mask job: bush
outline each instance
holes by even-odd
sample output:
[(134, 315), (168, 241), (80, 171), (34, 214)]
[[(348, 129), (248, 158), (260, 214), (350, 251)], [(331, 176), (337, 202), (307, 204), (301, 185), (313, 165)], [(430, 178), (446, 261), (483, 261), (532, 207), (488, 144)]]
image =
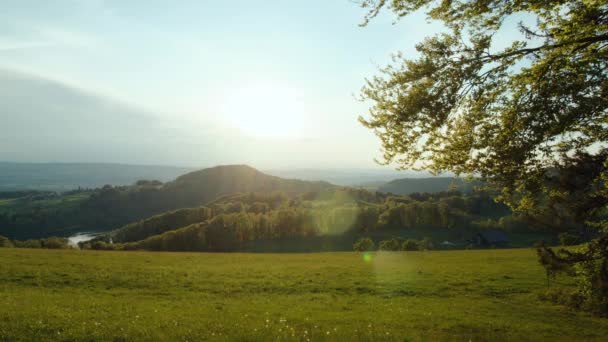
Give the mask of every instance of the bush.
[(67, 239), (63, 238), (53, 237), (45, 239), (33, 239), (22, 241), (18, 240), (12, 241), (14, 247), (21, 248), (32, 248), (61, 249), (67, 249), (72, 247), (69, 244)]
[(372, 239), (368, 238), (359, 238), (353, 245), (353, 250), (358, 251), (371, 251), (375, 249), (375, 244)]
[(421, 240), (418, 243), (419, 250), (431, 250), (435, 249), (435, 247), (431, 239), (429, 238), (425, 238)]
[(558, 236), (561, 244), (563, 246), (571, 246), (577, 244), (579, 240), (577, 236), (573, 234), (566, 232), (562, 233), (561, 232)]
[(419, 243), (415, 240), (409, 239), (407, 239), (403, 241), (401, 245), (401, 250), (408, 251), (415, 251), (419, 250)]
[(114, 249), (112, 245), (105, 242), (106, 241), (99, 240), (91, 243), (90, 248), (94, 250), (110, 250)]
[(31, 239), (31, 240), (20, 241), (16, 240), (14, 242), (15, 247), (22, 248), (42, 248), (42, 244), (40, 240), (35, 239)]
[(400, 245), (398, 240), (394, 239), (389, 239), (391, 240), (386, 240), (380, 241), (379, 245), (379, 249), (383, 251), (397, 251), (400, 249)]
[(557, 304), (564, 305), (577, 309), (580, 309), (586, 299), (577, 291), (572, 289), (558, 288), (552, 288), (544, 291), (539, 294), (539, 299), (552, 302)]
[(591, 260), (579, 263), (574, 266), (575, 277), (578, 292), (582, 300), (581, 307), (582, 309), (593, 313), (600, 316), (608, 317), (608, 285), (606, 282), (606, 261), (605, 260)]
[(41, 241), (41, 246), (42, 248), (51, 249), (66, 249), (71, 248), (68, 243), (68, 240), (64, 238), (51, 237)]
[(92, 249), (91, 247), (91, 243), (88, 241), (84, 241), (86, 242), (82, 242), (78, 243), (79, 248), (83, 250), (88, 250)]
[(11, 241), (7, 238), (3, 236), (0, 236), (0, 248), (6, 247), (7, 248), (13, 247), (13, 245)]
[(565, 273), (574, 278), (576, 286), (572, 291), (555, 291), (546, 297), (552, 301), (573, 306), (600, 316), (608, 317), (608, 263), (608, 257), (607, 240), (602, 239), (594, 240), (588, 244), (555, 251), (544, 246), (540, 246), (537, 251), (540, 262), (546, 270), (548, 283), (557, 273)]

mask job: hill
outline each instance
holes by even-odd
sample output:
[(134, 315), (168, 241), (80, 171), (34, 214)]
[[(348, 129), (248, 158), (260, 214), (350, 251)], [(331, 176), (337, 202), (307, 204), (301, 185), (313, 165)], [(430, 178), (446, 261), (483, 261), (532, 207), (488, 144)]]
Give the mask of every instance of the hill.
[(422, 177), (427, 177), (430, 175), (425, 172), (397, 171), (389, 168), (385, 169), (342, 168), (340, 169), (282, 169), (264, 170), (265, 173), (284, 178), (291, 178), (314, 181), (319, 180), (327, 181), (337, 185), (346, 186), (366, 186), (383, 184), (397, 178), (402, 178), (409, 177), (413, 178)]
[(332, 187), (328, 182), (312, 182), (284, 179), (264, 174), (251, 167), (242, 165), (229, 165), (205, 169), (185, 174), (170, 182), (165, 183), (154, 181), (141, 180), (130, 186), (106, 186), (92, 190), (78, 190), (59, 194), (51, 192), (24, 192), (20, 198), (11, 193), (10, 198), (0, 199), (0, 235), (21, 239), (28, 238), (46, 237), (54, 235), (63, 236), (82, 231), (107, 231), (129, 223), (171, 210), (200, 206), (219, 197), (233, 193), (252, 191), (267, 193), (277, 191), (294, 194), (320, 190)]
[(470, 192), (474, 186), (478, 186), (482, 184), (476, 181), (468, 182), (458, 178), (450, 177), (428, 177), (426, 178), (408, 178), (396, 179), (394, 180), (379, 186), (378, 191), (387, 193), (391, 193), (401, 195), (408, 195), (414, 193), (433, 193), (447, 191), (452, 188), (464, 192)]
[(202, 204), (227, 194), (249, 192), (271, 193), (277, 191), (284, 192), (290, 195), (306, 192), (318, 191), (332, 187), (331, 183), (320, 181), (307, 181), (292, 179), (286, 179), (268, 175), (246, 165), (225, 165), (191, 172), (179, 177), (174, 181), (166, 184), (164, 190), (169, 193), (175, 195), (174, 200), (178, 201), (182, 207)]

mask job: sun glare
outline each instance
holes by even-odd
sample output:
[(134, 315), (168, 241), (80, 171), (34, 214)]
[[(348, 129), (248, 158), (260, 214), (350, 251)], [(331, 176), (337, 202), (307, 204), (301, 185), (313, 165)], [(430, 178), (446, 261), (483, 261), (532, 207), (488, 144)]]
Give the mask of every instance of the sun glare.
[(294, 89), (276, 84), (258, 83), (248, 85), (231, 91), (224, 100), (220, 108), (220, 112), (225, 123), (241, 131), (247, 135), (259, 138), (287, 138), (297, 136), (301, 133), (306, 117), (306, 113), (300, 94)]

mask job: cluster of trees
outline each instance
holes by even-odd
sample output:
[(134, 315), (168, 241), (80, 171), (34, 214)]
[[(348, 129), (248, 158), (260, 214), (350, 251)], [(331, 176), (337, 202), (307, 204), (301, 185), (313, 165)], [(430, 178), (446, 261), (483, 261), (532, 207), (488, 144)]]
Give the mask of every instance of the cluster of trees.
[(121, 243), (139, 241), (151, 236), (161, 234), (167, 231), (173, 230), (199, 222), (203, 222), (213, 217), (215, 213), (213, 209), (204, 207), (198, 208), (189, 208), (181, 209), (152, 217), (129, 224), (109, 234), (112, 241)]
[(385, 209), (379, 218), (378, 225), (411, 228), (419, 227), (438, 228), (448, 228), (470, 226), (474, 217), (498, 218), (509, 213), (508, 209), (503, 205), (495, 203), (489, 194), (485, 192), (476, 192), (471, 195), (464, 196), (458, 192), (448, 192), (435, 195), (427, 194), (414, 194), (400, 198), (391, 197), (386, 201)]
[[(238, 194), (226, 196), (210, 203), (205, 207), (182, 209), (170, 212), (133, 223), (83, 244), (82, 248), (103, 249), (122, 249), (210, 251), (241, 251), (247, 242), (292, 239), (307, 239), (323, 236), (363, 235), (410, 230), (454, 230), (468, 232), (482, 228), (494, 227), (510, 220), (492, 218), (510, 214), (506, 207), (494, 203), (491, 195), (483, 191), (476, 191), (465, 194), (456, 191), (432, 194), (413, 194), (406, 196), (395, 196), (349, 188), (336, 188), (317, 192), (307, 192), (293, 197), (283, 192)], [(429, 239), (414, 242), (418, 249), (431, 249), (432, 245)], [(414, 249), (411, 241), (398, 241), (398, 248)], [(380, 245), (381, 249), (389, 250), (390, 241)]]
[(11, 248), (33, 248), (56, 249), (68, 249), (72, 248), (69, 244), (67, 239), (63, 238), (53, 237), (42, 239), (16, 240), (11, 240), (3, 236), (0, 236), (0, 247)]
[[(311, 209), (293, 208), (293, 207), (269, 211), (265, 213), (256, 213), (243, 211), (236, 213), (221, 213), (203, 222), (195, 223), (179, 229), (165, 231), (164, 233), (150, 236), (139, 241), (108, 244), (110, 240), (105, 240), (101, 237), (91, 242), (90, 248), (102, 248), (134, 250), (132, 249), (182, 251), (238, 251), (245, 241), (264, 240), (274, 240), (288, 238), (303, 238), (316, 236), (320, 233), (314, 223), (315, 221)], [(89, 248), (85, 243), (82, 248)], [(209, 210), (207, 207), (202, 210)], [(95, 244), (102, 241), (102, 244)]]
[[(395, 238), (391, 239), (378, 241), (378, 250), (385, 251), (418, 251), (431, 250), (435, 249), (434, 244), (430, 238), (425, 238), (420, 240), (410, 239), (400, 239)], [(368, 237), (364, 237), (357, 240), (353, 245), (353, 250), (363, 252), (376, 250), (376, 245), (372, 239)]]

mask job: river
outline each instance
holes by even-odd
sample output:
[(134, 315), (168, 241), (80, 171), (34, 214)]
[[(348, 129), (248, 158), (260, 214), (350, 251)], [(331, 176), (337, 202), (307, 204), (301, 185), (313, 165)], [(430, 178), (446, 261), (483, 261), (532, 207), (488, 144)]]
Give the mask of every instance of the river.
[(78, 247), (78, 243), (81, 242), (88, 241), (94, 238), (99, 235), (101, 234), (97, 232), (80, 232), (68, 237), (68, 242), (71, 246), (76, 247)]

